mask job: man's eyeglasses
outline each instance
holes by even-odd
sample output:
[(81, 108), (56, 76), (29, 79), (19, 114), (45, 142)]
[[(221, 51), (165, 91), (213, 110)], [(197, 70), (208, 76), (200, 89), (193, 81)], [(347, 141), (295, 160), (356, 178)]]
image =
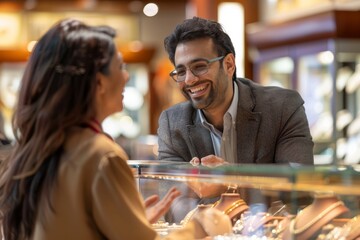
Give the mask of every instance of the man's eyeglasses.
[(224, 56), (220, 56), (209, 60), (207, 59), (201, 59), (192, 63), (187, 67), (180, 67), (174, 70), (170, 73), (170, 76), (177, 82), (181, 82), (185, 81), (187, 69), (189, 69), (194, 76), (198, 77), (208, 72), (210, 64), (217, 61), (221, 60), (225, 57)]

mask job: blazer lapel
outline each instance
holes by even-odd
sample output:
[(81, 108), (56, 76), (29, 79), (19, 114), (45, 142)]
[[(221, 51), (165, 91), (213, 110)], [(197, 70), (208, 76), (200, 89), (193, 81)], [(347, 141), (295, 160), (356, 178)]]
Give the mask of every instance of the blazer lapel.
[(241, 82), (242, 81), (236, 81), (239, 88), (239, 97), (237, 115), (237, 123), (236, 127), (237, 135), (237, 157), (238, 155), (237, 163), (255, 163), (255, 158), (256, 142), (260, 123), (261, 119), (261, 112), (252, 112), (256, 105), (256, 102), (254, 97), (250, 86)]
[[(256, 141), (261, 117), (261, 113), (240, 112), (240, 116), (238, 117), (237, 128), (237, 154), (238, 160), (237, 158), (238, 163), (254, 163), (255, 157)], [(238, 114), (239, 116), (239, 111)]]

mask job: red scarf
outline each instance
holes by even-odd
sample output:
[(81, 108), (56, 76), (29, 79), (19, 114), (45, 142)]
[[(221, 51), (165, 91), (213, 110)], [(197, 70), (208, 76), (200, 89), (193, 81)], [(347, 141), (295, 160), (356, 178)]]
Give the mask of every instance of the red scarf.
[(100, 123), (95, 119), (92, 119), (91, 121), (85, 124), (86, 126), (87, 127), (94, 131), (96, 133), (103, 133), (102, 127)]
[(111, 136), (104, 132), (103, 131), (101, 124), (95, 119), (92, 119), (90, 122), (86, 123), (85, 122), (85, 127), (86, 127), (90, 128), (93, 132), (98, 133), (104, 134), (106, 136), (113, 141), (114, 141)]

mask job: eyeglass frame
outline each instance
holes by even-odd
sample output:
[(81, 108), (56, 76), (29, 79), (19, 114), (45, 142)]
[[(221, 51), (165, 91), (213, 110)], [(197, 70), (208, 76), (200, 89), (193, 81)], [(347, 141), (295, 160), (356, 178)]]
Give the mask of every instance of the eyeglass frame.
[[(190, 70), (190, 71), (194, 76), (198, 77), (207, 73), (209, 69), (209, 66), (210, 64), (220, 60), (224, 59), (225, 56), (221, 56), (211, 59), (199, 59), (195, 61), (194, 62), (194, 63), (200, 61), (206, 61), (207, 63), (207, 70), (203, 73), (199, 74), (195, 74), (191, 68), (189, 67), (191, 66), (184, 67), (187, 69), (185, 70)], [(174, 81), (178, 83), (183, 82), (184, 82), (186, 78), (186, 74), (184, 80), (179, 81), (174, 78), (176, 77), (173, 77), (177, 75), (177, 70), (175, 69), (169, 73), (169, 75)]]

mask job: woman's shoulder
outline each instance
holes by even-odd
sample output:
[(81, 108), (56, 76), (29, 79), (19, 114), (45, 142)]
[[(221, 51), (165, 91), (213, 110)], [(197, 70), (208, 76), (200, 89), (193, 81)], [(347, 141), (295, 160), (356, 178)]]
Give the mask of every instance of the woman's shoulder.
[(116, 143), (108, 136), (105, 134), (100, 133), (96, 133), (86, 128), (78, 128), (73, 130), (67, 134), (67, 139), (65, 145), (65, 157), (68, 157), (72, 160), (76, 161), (76, 159), (83, 159), (83, 161), (87, 160), (88, 161), (92, 159), (96, 161), (100, 160), (100, 159), (109, 155), (116, 156), (124, 161), (128, 159), (126, 152)]

